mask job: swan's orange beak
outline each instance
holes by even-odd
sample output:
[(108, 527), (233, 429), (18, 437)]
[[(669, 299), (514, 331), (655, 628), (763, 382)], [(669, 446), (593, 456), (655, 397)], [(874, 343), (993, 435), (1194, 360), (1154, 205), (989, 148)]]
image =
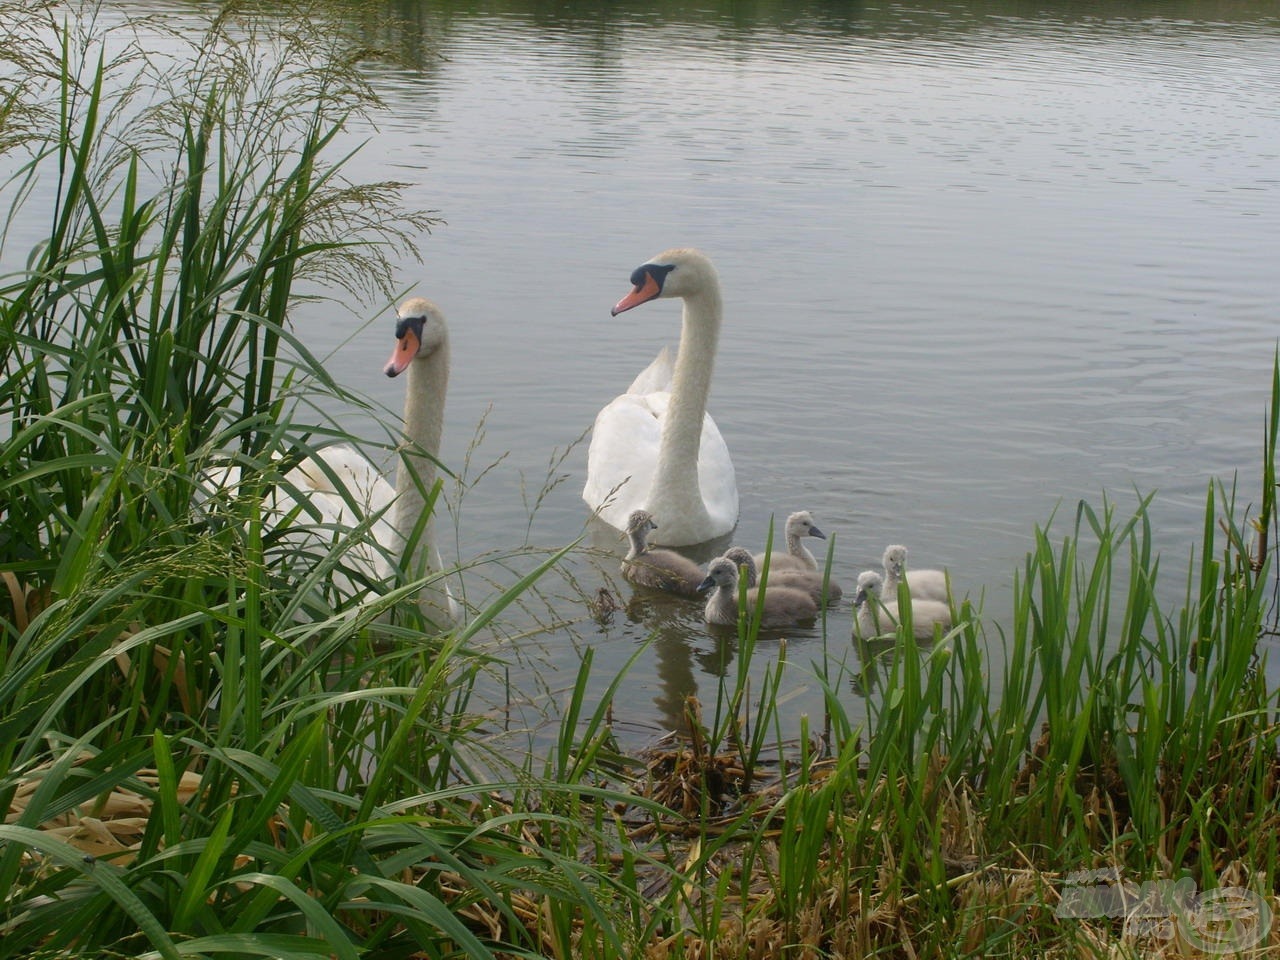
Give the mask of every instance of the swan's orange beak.
[(657, 297), (661, 292), (661, 286), (647, 269), (643, 274), (643, 282), (635, 285), (634, 289), (615, 305), (611, 311), (611, 317), (616, 315)]
[(419, 338), (413, 329), (409, 328), (405, 332), (403, 336), (399, 337), (390, 359), (384, 368), (384, 373), (389, 377), (395, 377), (404, 371), (417, 354), (420, 346)]

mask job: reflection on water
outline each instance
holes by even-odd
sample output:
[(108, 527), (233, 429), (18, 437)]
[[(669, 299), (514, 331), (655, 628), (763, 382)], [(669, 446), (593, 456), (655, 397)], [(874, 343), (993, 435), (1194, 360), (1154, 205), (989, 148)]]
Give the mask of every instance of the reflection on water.
[(626, 605), (626, 617), (634, 630), (649, 635), (656, 683), (652, 700), (663, 729), (685, 730), (688, 697), (699, 695), (705, 684), (713, 689), (716, 681), (728, 679), (736, 650), (737, 640), (736, 630), (715, 628), (704, 630), (699, 606), (645, 591), (637, 591)]
[[(727, 317), (710, 405), (735, 457), (743, 509), (735, 541), (760, 549), (770, 520), (805, 507), (834, 535), (833, 576), (850, 583), (892, 542), (907, 542), (919, 563), (945, 566), (995, 621), (1006, 616), (1009, 584), (1036, 525), (1062, 503), (1159, 490), (1154, 515), (1168, 550), (1181, 559), (1198, 531), (1206, 483), (1254, 466), (1274, 332), (1280, 114), (1269, 92), (1279, 78), (1280, 22), (1266, 5), (1057, 4), (1028, 17), (1018, 4), (867, 4), (557, 5), (407, 5), (427, 46), (411, 53), (426, 65), (386, 84), (394, 109), (382, 142), (414, 144), (391, 154), (450, 223), (429, 243), (422, 283), (457, 304), (475, 328), (454, 422), (470, 423), (480, 402), (495, 404), (489, 436), (498, 449), (543, 451), (576, 432), (678, 332), (677, 308), (610, 320), (606, 314), (632, 268), (661, 248), (693, 242), (714, 256), (725, 287)], [(653, 635), (632, 676), (653, 700), (655, 727), (679, 727), (686, 694), (714, 692), (724, 651), (692, 612), (646, 602), (620, 648), (608, 632), (597, 638), (602, 673)], [(794, 638), (787, 670), (796, 711), (820, 712), (814, 650), (854, 665), (849, 604), (829, 615), (826, 647), (813, 635)], [(581, 456), (562, 496), (540, 520), (548, 543), (581, 528)], [(758, 681), (772, 657), (762, 645), (750, 672)], [(487, 536), (470, 514), (469, 538)]]
[[(521, 542), (560, 546), (584, 533), (585, 443), (575, 444), (596, 413), (679, 333), (678, 306), (658, 303), (643, 316), (608, 317), (634, 266), (679, 243), (703, 247), (720, 269), (727, 315), (709, 404), (736, 462), (742, 513), (733, 541), (761, 549), (771, 520), (805, 508), (832, 537), (832, 576), (847, 584), (877, 563), (886, 544), (905, 543), (920, 566), (943, 566), (996, 624), (1008, 615), (1009, 585), (1037, 524), (1105, 491), (1126, 504), (1151, 491), (1170, 589), (1199, 533), (1206, 485), (1239, 474), (1252, 500), (1280, 298), (1280, 18), (1272, 2), (958, 3), (448, 3), (399, 0), (386, 4), (394, 26), (359, 23), (400, 58), (368, 66), (388, 109), (350, 137), (367, 143), (348, 171), (353, 180), (406, 180), (409, 206), (438, 210), (447, 222), (422, 242), (423, 264), (403, 262), (399, 279), (444, 307), (454, 340), (444, 459), (450, 466), (506, 458), (453, 502), (462, 560)], [(732, 640), (705, 629), (696, 606), (643, 597), (601, 628), (565, 600), (604, 682), (644, 644), (616, 711), (652, 733), (679, 725), (690, 692), (704, 698), (738, 665)], [(319, 311), (301, 317), (346, 384), (399, 411), (401, 386), (379, 376), (391, 331), (379, 320), (363, 334)], [(812, 663), (856, 668), (848, 600), (820, 626), (788, 637), (788, 710), (816, 714), (823, 706)], [(630, 599), (615, 570), (624, 544), (605, 535), (569, 570), (587, 597), (603, 585)], [(573, 677), (581, 646), (557, 633), (542, 639), (550, 672)], [(776, 648), (762, 643), (749, 672), (758, 680)], [(862, 709), (857, 690), (840, 684), (854, 716)], [(483, 443), (468, 450), (483, 419)]]

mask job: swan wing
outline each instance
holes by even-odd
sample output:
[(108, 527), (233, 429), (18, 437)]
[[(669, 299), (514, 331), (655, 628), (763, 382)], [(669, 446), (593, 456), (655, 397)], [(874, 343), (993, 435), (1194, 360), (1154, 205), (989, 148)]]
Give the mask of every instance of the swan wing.
[(325, 448), (304, 459), (286, 475), (287, 481), (302, 491), (313, 491), (335, 495), (340, 498), (346, 495), (359, 504), (369, 513), (385, 511), (395, 498), (395, 490), (374, 464), (347, 443)]
[(630, 513), (644, 505), (653, 481), (662, 431), (662, 419), (669, 404), (670, 394), (661, 392), (621, 394), (600, 410), (595, 420), (588, 452), (587, 480), (582, 495), (589, 507), (611, 526), (624, 530)]
[(674, 375), (674, 357), (669, 348), (663, 347), (653, 361), (635, 379), (627, 389), (626, 394), (648, 394), (669, 391)]
[(699, 482), (705, 507), (711, 519), (714, 531), (710, 536), (717, 537), (729, 533), (736, 527), (739, 511), (739, 504), (735, 472), (727, 445), (711, 415), (706, 413), (703, 420), (699, 452), (698, 468)]

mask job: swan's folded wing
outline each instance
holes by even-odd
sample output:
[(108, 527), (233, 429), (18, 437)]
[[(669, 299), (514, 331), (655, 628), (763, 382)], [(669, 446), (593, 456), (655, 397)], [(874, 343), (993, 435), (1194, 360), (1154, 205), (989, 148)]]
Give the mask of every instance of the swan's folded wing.
[(635, 379), (627, 389), (626, 394), (647, 394), (670, 391), (674, 372), (674, 357), (668, 347), (663, 347), (654, 360)]
[(287, 479), (300, 490), (313, 490), (341, 497), (347, 496), (361, 507), (363, 512), (371, 514), (385, 511), (394, 499), (395, 491), (373, 464), (350, 445), (339, 444), (322, 449), (314, 456), (303, 459), (288, 475)]
[(602, 409), (595, 419), (588, 454), (587, 479), (582, 496), (590, 508), (599, 511), (600, 517), (616, 529), (624, 529), (630, 512), (643, 506), (652, 485), (661, 433), (661, 419), (666, 410), (671, 395), (663, 392), (644, 394), (622, 393)]

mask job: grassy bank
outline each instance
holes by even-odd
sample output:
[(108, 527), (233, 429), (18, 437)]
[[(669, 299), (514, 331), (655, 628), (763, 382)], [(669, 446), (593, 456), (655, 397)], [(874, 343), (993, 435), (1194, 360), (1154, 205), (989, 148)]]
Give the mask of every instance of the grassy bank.
[[(336, 289), (381, 304), (394, 293), (390, 265), (430, 222), (398, 208), (397, 184), (348, 184), (334, 146), (349, 111), (377, 107), (352, 65), (361, 52), (314, 11), (291, 18), (293, 34), (227, 14), (162, 65), (132, 50), (104, 59), (97, 25), (46, 23), (59, 48), (30, 30), (30, 5), (0, 6), (14, 91), (1, 144), (13, 172), (5, 197), (52, 197), (47, 205), (7, 206), (9, 224), (45, 224), (18, 271), (0, 279), (0, 810), (0, 956), (482, 957), (1280, 956), (1276, 895), (1278, 827), (1276, 693), (1267, 688), (1263, 641), (1272, 633), (1273, 578), (1266, 535), (1272, 528), (1279, 381), (1260, 442), (1261, 500), (1256, 516), (1220, 485), (1206, 491), (1203, 534), (1179, 603), (1170, 610), (1146, 510), (1084, 504), (1030, 535), (1007, 624), (984, 623), (965, 606), (952, 633), (930, 649), (905, 638), (859, 648), (857, 676), (819, 666), (828, 714), (797, 730), (781, 728), (776, 686), (747, 684), (757, 637), (745, 626), (716, 696), (688, 704), (690, 735), (642, 757), (620, 756), (609, 726), (614, 676), (596, 711), (584, 707), (597, 684), (588, 647), (549, 753), (524, 759), (497, 752), (471, 697), (477, 675), (492, 665), (474, 645), (554, 573), (564, 553), (526, 554), (455, 630), (434, 631), (412, 601), (422, 583), (404, 569), (373, 591), (335, 592), (335, 571), (356, 583), (368, 529), (297, 539), (265, 518), (263, 504), (301, 458), (333, 440), (371, 447), (318, 413), (328, 402), (363, 405), (323, 372), (295, 323), (305, 291)], [(839, 693), (850, 682), (867, 691), (868, 721), (854, 724)], [(212, 497), (203, 478), (231, 467), (240, 483)]]

